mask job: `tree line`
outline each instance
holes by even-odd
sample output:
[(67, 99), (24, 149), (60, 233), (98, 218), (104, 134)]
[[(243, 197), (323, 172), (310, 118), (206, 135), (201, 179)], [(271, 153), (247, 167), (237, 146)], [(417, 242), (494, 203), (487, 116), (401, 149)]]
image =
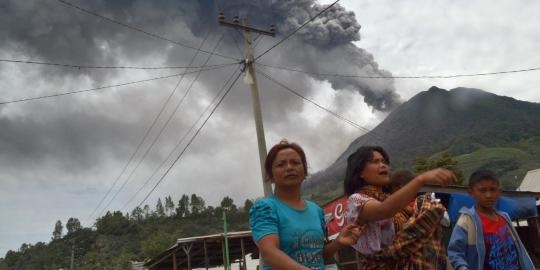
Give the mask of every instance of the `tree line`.
[(140, 207), (135, 207), (132, 211), (125, 213), (119, 211), (107, 212), (104, 216), (97, 218), (92, 228), (84, 228), (78, 218), (70, 217), (64, 225), (59, 219), (55, 224), (52, 233), (51, 239), (48, 243), (40, 242), (33, 244), (22, 244), (17, 251), (9, 250), (0, 262), (0, 270), (9, 269), (69, 269), (72, 251), (74, 255), (74, 264), (76, 269), (131, 269), (131, 262), (150, 259), (169, 247), (179, 238), (218, 233), (223, 231), (222, 215), (226, 212), (229, 230), (233, 231), (248, 230), (248, 212), (253, 204), (252, 200), (246, 199), (242, 206), (237, 206), (232, 198), (228, 196), (223, 198), (218, 206), (208, 206), (203, 198), (194, 194), (188, 195), (184, 194), (175, 202), (170, 195), (162, 199), (158, 199), (154, 208), (147, 205)]

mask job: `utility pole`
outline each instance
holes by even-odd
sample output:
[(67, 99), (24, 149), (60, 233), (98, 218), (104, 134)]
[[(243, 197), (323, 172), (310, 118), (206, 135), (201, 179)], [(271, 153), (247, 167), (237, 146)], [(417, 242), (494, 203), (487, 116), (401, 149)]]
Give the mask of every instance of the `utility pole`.
[(223, 221), (224, 239), (224, 245), (225, 261), (226, 263), (225, 268), (226, 270), (230, 270), (231, 269), (230, 264), (230, 259), (228, 245), (228, 233), (227, 222), (226, 213), (225, 209), (223, 209), (222, 216)]
[[(225, 17), (223, 12), (220, 13), (218, 18), (220, 25), (242, 30), (244, 39), (244, 55), (244, 67), (246, 72), (245, 82), (249, 84), (251, 88), (253, 109), (255, 121), (257, 136), (259, 155), (260, 164), (264, 194), (265, 198), (266, 197), (272, 194), (271, 182), (266, 181), (266, 174), (264, 164), (267, 153), (262, 116), (261, 108), (255, 69), (255, 64), (253, 52), (251, 33), (252, 32), (273, 37), (275, 36), (275, 25), (270, 25), (269, 31), (263, 30), (248, 26), (248, 22), (247, 17), (243, 17), (242, 26), (238, 16), (233, 17), (233, 22), (225, 22)], [(259, 269), (263, 269), (264, 262), (260, 253), (259, 256)]]
[(275, 28), (272, 24), (269, 31), (267, 31), (248, 26), (247, 17), (244, 17), (241, 24), (238, 16), (234, 17), (232, 22), (226, 22), (222, 11), (218, 17), (220, 25), (242, 30), (244, 39), (245, 48), (245, 57), (244, 62), (246, 74), (245, 81), (251, 88), (253, 109), (257, 135), (258, 146), (264, 193), (265, 197), (272, 194), (272, 188), (270, 182), (266, 181), (266, 176), (264, 164), (267, 153), (266, 146), (260, 101), (255, 69), (255, 64), (254, 60), (252, 43), (251, 32), (274, 37), (275, 35)]
[(75, 247), (75, 243), (73, 240), (72, 244), (71, 255), (70, 270), (71, 270), (75, 269), (73, 268), (74, 262), (74, 253)]

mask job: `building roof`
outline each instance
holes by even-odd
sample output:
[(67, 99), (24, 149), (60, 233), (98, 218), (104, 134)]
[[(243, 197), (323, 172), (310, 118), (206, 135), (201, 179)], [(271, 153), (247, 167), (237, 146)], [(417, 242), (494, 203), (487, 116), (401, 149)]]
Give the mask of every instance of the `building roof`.
[[(178, 239), (175, 244), (168, 249), (144, 264), (151, 270), (172, 269), (175, 260), (178, 269), (187, 269), (188, 263), (188, 252), (190, 257), (190, 262), (191, 268), (195, 268), (214, 267), (224, 265), (224, 253), (223, 249), (224, 237), (223, 233), (216, 234), (192, 237)], [(251, 258), (257, 259), (259, 255), (258, 249), (253, 241), (251, 235), (251, 231), (242, 231), (238, 232), (229, 232), (227, 235), (230, 263), (241, 261), (245, 255), (251, 254)]]
[(525, 191), (540, 192), (540, 168), (534, 170), (528, 171), (523, 180), (521, 184), (518, 188), (518, 190), (523, 191)]

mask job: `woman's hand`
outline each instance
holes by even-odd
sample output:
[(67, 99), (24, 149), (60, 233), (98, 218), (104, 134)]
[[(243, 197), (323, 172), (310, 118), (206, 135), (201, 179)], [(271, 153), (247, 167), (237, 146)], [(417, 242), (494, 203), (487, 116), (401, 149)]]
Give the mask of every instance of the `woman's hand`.
[(341, 229), (339, 234), (335, 241), (340, 245), (343, 246), (349, 246), (357, 243), (359, 237), (361, 236), (362, 232), (361, 227), (356, 224), (348, 224)]
[(343, 248), (357, 243), (358, 239), (362, 232), (359, 226), (355, 224), (350, 224), (345, 226), (341, 229), (339, 234), (337, 238), (333, 241), (325, 245), (323, 251), (323, 256), (326, 264), (333, 260), (332, 257), (334, 253)]
[(437, 168), (426, 172), (421, 174), (418, 176), (423, 184), (438, 184), (444, 186), (446, 186), (452, 183), (456, 182), (457, 179), (455, 175), (452, 171), (445, 169), (441, 168)]

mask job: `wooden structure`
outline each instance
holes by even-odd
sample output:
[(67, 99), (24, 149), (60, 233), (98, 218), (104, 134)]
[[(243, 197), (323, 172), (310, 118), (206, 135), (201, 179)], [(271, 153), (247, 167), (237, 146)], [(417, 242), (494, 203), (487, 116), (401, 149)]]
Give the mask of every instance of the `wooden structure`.
[[(175, 270), (201, 268), (206, 269), (225, 265), (225, 261), (224, 233), (218, 234), (178, 239), (174, 245), (151, 260), (144, 264), (150, 270)], [(241, 269), (246, 269), (246, 256), (250, 255), (254, 259), (258, 259), (259, 253), (257, 246), (253, 242), (250, 231), (243, 231), (241, 232), (231, 232), (227, 234), (230, 262), (239, 264)]]

